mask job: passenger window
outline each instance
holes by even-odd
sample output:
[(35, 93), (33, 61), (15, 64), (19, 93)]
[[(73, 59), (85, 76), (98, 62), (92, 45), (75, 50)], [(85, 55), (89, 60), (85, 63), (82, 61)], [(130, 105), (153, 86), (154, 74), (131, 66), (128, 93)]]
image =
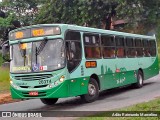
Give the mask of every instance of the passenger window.
[(135, 47), (142, 47), (142, 43), (141, 39), (135, 39)]
[(149, 41), (145, 39), (142, 40), (143, 48), (143, 56), (146, 57), (150, 57), (151, 56), (150, 49)]
[(124, 38), (122, 36), (119, 36), (115, 37), (115, 39), (117, 48), (118, 46), (123, 47), (124, 47)]
[(115, 46), (115, 44), (114, 37), (112, 36), (106, 35), (102, 35), (101, 38), (102, 43), (100, 43), (104, 46)]
[(115, 58), (115, 47), (103, 47), (103, 57), (106, 58)]
[(114, 36), (104, 35), (101, 36), (102, 48), (102, 53), (104, 58), (115, 58), (116, 54), (116, 52), (114, 51), (116, 51), (115, 47), (115, 43)]
[(120, 36), (116, 36), (115, 38), (116, 44), (116, 56), (120, 58), (126, 57), (125, 48), (124, 39), (125, 41), (124, 37)]
[(134, 47), (134, 42), (133, 38), (126, 38), (126, 49), (127, 57), (136, 57), (137, 55), (136, 51)]
[(92, 59), (101, 58), (100, 45), (99, 35), (86, 33), (83, 35), (84, 41), (85, 53), (85, 57), (88, 59)]
[(134, 47), (134, 43), (132, 38), (126, 38), (126, 46), (129, 47)]
[(156, 42), (154, 40), (150, 40), (149, 42), (150, 46), (150, 48), (149, 48), (151, 56), (156, 56)]
[(135, 48), (136, 56), (138, 57), (142, 57), (143, 55), (143, 50), (142, 43), (141, 39), (135, 39)]

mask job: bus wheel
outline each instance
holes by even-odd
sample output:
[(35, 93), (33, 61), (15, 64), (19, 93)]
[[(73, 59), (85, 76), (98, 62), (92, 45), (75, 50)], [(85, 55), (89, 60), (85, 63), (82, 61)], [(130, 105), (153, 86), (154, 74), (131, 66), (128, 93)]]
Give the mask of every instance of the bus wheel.
[(89, 102), (87, 103), (95, 101), (97, 99), (99, 95), (99, 89), (98, 84), (95, 79), (91, 78), (88, 85), (88, 94), (82, 95), (81, 98), (84, 102)]
[(137, 78), (137, 83), (135, 85), (136, 88), (141, 88), (143, 85), (143, 75), (141, 71), (138, 71)]
[(51, 105), (55, 104), (58, 100), (58, 98), (42, 98), (39, 100), (43, 101), (41, 102), (47, 105)]

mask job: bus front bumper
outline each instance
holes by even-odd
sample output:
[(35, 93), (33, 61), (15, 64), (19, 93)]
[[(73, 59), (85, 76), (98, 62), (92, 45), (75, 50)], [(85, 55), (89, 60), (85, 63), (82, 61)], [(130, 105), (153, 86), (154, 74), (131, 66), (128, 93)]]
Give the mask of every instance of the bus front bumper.
[[(22, 88), (18, 89), (14, 88), (12, 85), (10, 86), (11, 94), (12, 98), (15, 99), (24, 99), (41, 98), (62, 98), (67, 97), (76, 96), (84, 94), (86, 94), (88, 90), (87, 87), (88, 89), (87, 85), (88, 81), (85, 81), (84, 84), (86, 84), (82, 86), (80, 85), (81, 81), (80, 83), (81, 80), (77, 80), (77, 82), (73, 83), (70, 82), (70, 80), (67, 80), (62, 83), (58, 85), (53, 87), (53, 88), (42, 88), (36, 89), (36, 88), (20, 89)], [(32, 95), (29, 93), (34, 92), (39, 93), (35, 95), (32, 94)]]
[[(27, 90), (26, 88), (26, 90), (22, 90), (16, 89), (12, 86), (10, 87), (11, 91), (11, 95), (13, 99), (22, 99), (37, 98), (57, 98), (69, 96), (68, 91), (67, 93), (68, 87), (68, 86), (64, 83), (56, 87), (49, 89), (44, 89), (46, 88), (40, 89), (31, 89)], [(31, 92), (36, 92), (39, 94), (35, 95), (30, 95)]]

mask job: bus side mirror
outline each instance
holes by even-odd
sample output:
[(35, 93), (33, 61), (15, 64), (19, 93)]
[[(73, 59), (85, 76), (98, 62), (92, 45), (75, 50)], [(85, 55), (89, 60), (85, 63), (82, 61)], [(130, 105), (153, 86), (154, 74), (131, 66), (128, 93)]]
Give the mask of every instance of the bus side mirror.
[(2, 57), (5, 61), (10, 62), (11, 61), (10, 58), (10, 54), (9, 41), (4, 42), (1, 46), (2, 48)]

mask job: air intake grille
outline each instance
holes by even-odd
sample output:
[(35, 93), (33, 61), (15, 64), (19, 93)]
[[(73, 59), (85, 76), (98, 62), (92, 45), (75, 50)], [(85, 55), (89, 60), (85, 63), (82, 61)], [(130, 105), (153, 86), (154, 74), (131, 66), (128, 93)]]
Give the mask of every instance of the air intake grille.
[[(49, 86), (47, 85), (42, 85), (38, 86), (33, 86), (33, 88), (41, 88)], [(20, 86), (18, 87), (25, 88), (30, 88), (32, 86)]]
[(52, 74), (39, 74), (35, 75), (28, 75), (18, 76), (14, 76), (14, 79), (19, 80), (25, 81), (29, 81), (40, 80), (49, 78), (53, 77)]

